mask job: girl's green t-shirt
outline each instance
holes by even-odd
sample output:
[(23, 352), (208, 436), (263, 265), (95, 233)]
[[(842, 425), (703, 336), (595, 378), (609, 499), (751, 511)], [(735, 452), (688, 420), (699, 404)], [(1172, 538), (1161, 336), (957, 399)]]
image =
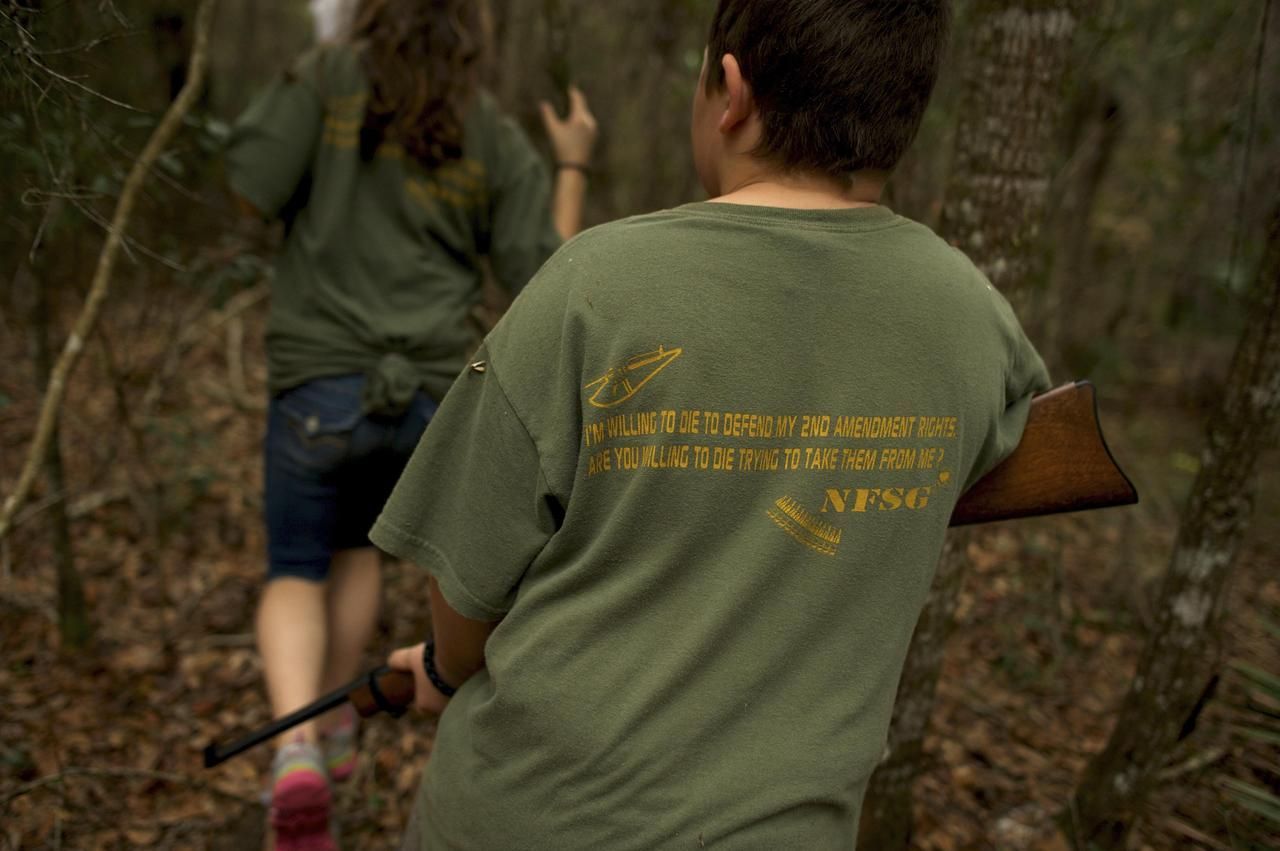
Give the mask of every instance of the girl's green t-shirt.
[(369, 91), (356, 47), (328, 46), (312, 51), (256, 99), (236, 123), (226, 153), (231, 187), (267, 216), (284, 218), (289, 229), (276, 265), (267, 338), (271, 389), (276, 392), (327, 375), (376, 371), (388, 356), (412, 366), (412, 379), (441, 399), (479, 338), (469, 317), (481, 299), (482, 257), (488, 257), (498, 284), (517, 294), (561, 243), (551, 218), (549, 170), (518, 126), (500, 112), (491, 96), (479, 92), (465, 117), (463, 157), (427, 172), (395, 143), (384, 143), (368, 163), (362, 160), (359, 141)]
[(371, 535), (375, 544), (430, 571), (455, 609), (471, 618), (500, 621), (486, 647), (487, 668), (464, 684), (443, 715), (417, 806), (428, 848), (533, 849), (853, 848), (862, 796), (883, 749), (904, 656), (932, 579), (952, 509), (964, 489), (1009, 454), (1020, 439), (1032, 395), (1049, 387), (1044, 366), (1005, 301), (966, 258), (924, 228), (881, 207), (838, 211), (799, 211), (702, 203), (597, 228), (564, 245), (523, 293), (449, 393)]

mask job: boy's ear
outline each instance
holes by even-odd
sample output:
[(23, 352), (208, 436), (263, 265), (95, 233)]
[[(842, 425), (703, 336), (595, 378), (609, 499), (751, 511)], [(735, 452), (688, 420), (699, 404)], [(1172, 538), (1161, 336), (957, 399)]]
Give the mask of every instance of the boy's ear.
[(755, 109), (753, 96), (750, 85), (743, 77), (739, 63), (732, 54), (726, 54), (722, 59), (722, 66), (724, 74), (724, 84), (727, 96), (726, 107), (718, 126), (720, 132), (727, 135), (735, 131), (749, 118)]

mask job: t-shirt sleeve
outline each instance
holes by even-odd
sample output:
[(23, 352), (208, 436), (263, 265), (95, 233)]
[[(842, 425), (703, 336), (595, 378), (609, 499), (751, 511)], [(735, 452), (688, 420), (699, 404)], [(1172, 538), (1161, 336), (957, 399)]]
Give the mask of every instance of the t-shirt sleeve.
[(491, 232), (488, 252), (497, 281), (513, 295), (519, 293), (552, 254), (559, 248), (562, 241), (554, 226), (551, 208), (551, 179), (545, 164), (522, 131), (508, 118), (499, 118), (497, 130), (497, 160), (499, 165), (491, 191)]
[(232, 188), (269, 219), (279, 216), (294, 196), (308, 173), (323, 131), (324, 113), (322, 100), (315, 84), (316, 55), (311, 54), (299, 61), (294, 68), (282, 75), (254, 100), (233, 126), (226, 153), (229, 182)]
[(481, 621), (497, 621), (512, 607), (520, 578), (557, 529), (557, 504), (544, 476), (535, 444), (503, 391), (484, 347), (475, 357), (482, 366), (469, 367), (446, 397), (371, 532), (371, 540), (383, 550), (421, 566), (437, 580), (448, 603), (463, 616)]
[(1009, 355), (1004, 385), (1003, 409), (997, 413), (965, 485), (966, 490), (978, 481), (1011, 454), (1021, 440), (1033, 397), (1050, 389), (1050, 378), (1042, 358), (1026, 336), (1008, 304), (1002, 297), (996, 294), (999, 304), (1000, 318), (1007, 343)]

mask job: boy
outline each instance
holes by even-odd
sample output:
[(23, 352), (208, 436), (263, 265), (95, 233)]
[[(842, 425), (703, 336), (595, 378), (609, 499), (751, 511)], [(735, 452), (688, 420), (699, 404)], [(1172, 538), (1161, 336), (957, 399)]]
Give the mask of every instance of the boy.
[(1032, 394), (1049, 387), (1044, 368), (1005, 302), (966, 259), (927, 230), (877, 205), (884, 182), (917, 130), (936, 77), (950, 18), (944, 0), (720, 0), (694, 102), (692, 140), (698, 172), (713, 200), (598, 228), (569, 243), (543, 268), (454, 387), (374, 529), (373, 541), (429, 571), (436, 643), (395, 652), (390, 663), (415, 673), (419, 708), (444, 712), (405, 847), (482, 849), (853, 848), (862, 796), (884, 744), (900, 669), (959, 494), (1018, 444)]

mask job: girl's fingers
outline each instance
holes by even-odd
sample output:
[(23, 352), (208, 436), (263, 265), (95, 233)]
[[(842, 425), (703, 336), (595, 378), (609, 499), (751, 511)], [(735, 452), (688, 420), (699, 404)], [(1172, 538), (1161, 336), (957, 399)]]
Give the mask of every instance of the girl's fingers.
[(570, 111), (571, 118), (575, 117), (589, 124), (594, 123), (594, 117), (591, 112), (588, 102), (583, 92), (576, 87), (571, 87), (569, 91), (571, 108)]

